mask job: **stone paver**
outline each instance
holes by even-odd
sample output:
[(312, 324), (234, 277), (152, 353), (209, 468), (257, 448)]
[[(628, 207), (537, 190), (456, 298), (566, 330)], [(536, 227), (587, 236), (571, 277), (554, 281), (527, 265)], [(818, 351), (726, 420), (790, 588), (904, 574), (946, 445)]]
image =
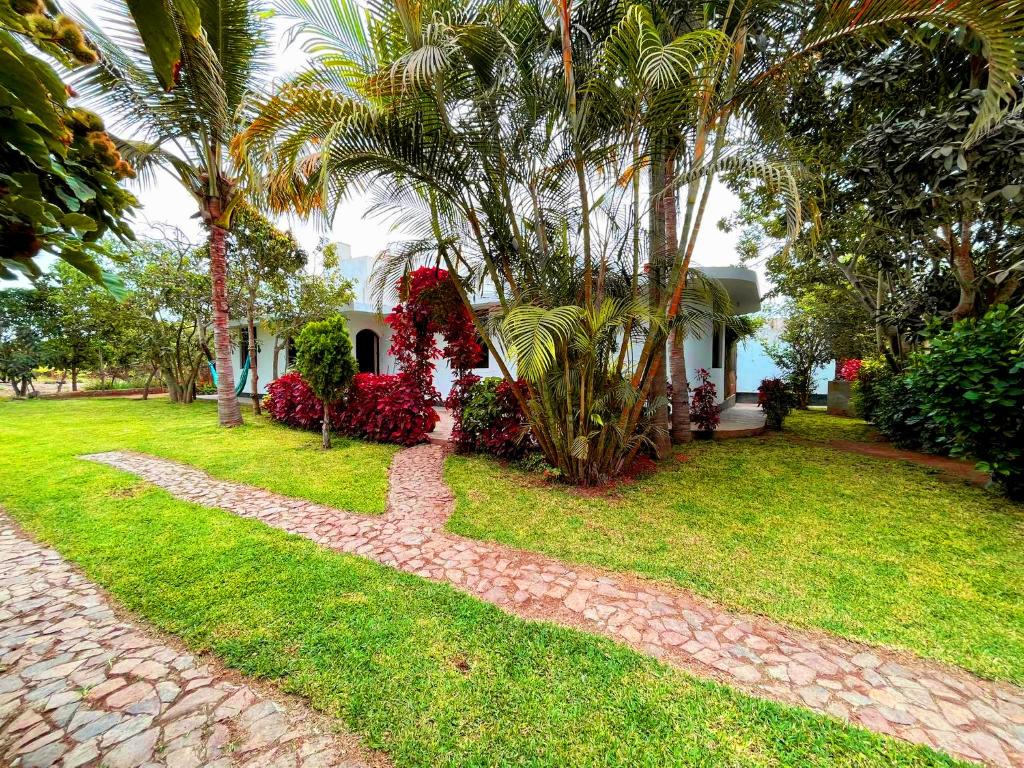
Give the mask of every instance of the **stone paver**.
[(119, 451), (86, 457), (135, 474), (186, 500), (222, 509), (306, 537), (334, 550), (352, 553), (434, 580), (446, 582), (520, 616), (545, 619), (604, 635), (702, 676), (715, 678), (760, 696), (806, 707), (875, 730), (976, 761), (1024, 768), (1024, 690), (1015, 686), (984, 681), (963, 670), (734, 613), (683, 590), (567, 564), (540, 555), (451, 535), (442, 529), (453, 507), (453, 496), (442, 480), (443, 448), (427, 444), (399, 452), (392, 463), (387, 514), (372, 518), (234, 483), (215, 480), (199, 470), (162, 459)]
[(107, 768), (166, 767), (290, 766), (294, 768), (321, 768), (381, 765), (382, 760), (365, 758), (354, 739), (334, 734), (323, 719), (299, 705), (286, 705), (230, 678), (159, 638), (143, 627), (118, 619), (100, 591), (55, 553), (28, 540), (0, 513), (0, 764), (25, 768), (100, 766)]

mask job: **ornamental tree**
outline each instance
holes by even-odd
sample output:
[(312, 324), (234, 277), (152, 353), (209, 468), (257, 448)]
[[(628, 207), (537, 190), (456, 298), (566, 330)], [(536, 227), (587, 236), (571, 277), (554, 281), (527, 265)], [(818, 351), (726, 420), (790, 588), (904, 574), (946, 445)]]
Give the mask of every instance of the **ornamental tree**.
[(310, 323), (303, 329), (296, 340), (297, 354), (296, 367), (304, 381), (323, 404), (322, 433), (324, 449), (330, 449), (330, 408), (343, 398), (357, 371), (357, 365), (352, 353), (352, 346), (344, 316), (336, 315), (323, 321)]

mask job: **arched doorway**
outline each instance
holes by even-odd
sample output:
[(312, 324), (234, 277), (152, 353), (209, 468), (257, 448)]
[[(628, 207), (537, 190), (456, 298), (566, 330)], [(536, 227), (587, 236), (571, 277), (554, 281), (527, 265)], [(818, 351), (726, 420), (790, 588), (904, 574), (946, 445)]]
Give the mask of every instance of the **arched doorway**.
[(379, 337), (375, 332), (369, 329), (363, 329), (356, 334), (355, 345), (355, 352), (359, 373), (379, 373)]

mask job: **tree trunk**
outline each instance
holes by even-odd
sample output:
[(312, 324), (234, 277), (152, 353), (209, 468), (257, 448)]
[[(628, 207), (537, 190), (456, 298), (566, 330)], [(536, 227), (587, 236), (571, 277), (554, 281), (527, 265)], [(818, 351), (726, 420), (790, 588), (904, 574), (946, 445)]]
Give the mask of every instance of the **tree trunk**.
[(213, 307), (213, 318), (218, 386), (218, 415), (220, 425), (228, 427), (237, 426), (243, 423), (238, 399), (235, 393), (235, 385), (228, 325), (229, 319), (229, 310), (226, 291), (226, 245), (227, 231), (216, 223), (219, 216), (219, 211), (211, 212), (210, 237), (209, 244)]
[(276, 381), (279, 376), (279, 358), (282, 347), (280, 343), (280, 337), (275, 335), (272, 364), (272, 379)]
[(670, 364), (672, 387), (672, 421), (671, 438), (674, 443), (686, 443), (692, 439), (689, 406), (689, 388), (686, 367), (684, 343), (685, 339), (682, 333), (673, 333), (672, 338), (672, 344), (670, 352)]
[(151, 384), (155, 376), (156, 372), (156, 367), (152, 366), (149, 375), (144, 386), (144, 389), (142, 397), (143, 400), (148, 400), (149, 392)]
[(71, 371), (72, 375), (72, 391), (77, 393), (78, 389), (78, 369), (77, 365), (72, 365)]
[(258, 384), (257, 365), (257, 353), (256, 330), (254, 321), (252, 316), (255, 302), (254, 297), (250, 296), (250, 301), (248, 323), (248, 352), (250, 365), (249, 374), (251, 395), (253, 402), (253, 414), (258, 417), (261, 412)]
[(326, 401), (323, 405), (322, 436), (322, 445), (325, 450), (331, 448), (329, 407)]

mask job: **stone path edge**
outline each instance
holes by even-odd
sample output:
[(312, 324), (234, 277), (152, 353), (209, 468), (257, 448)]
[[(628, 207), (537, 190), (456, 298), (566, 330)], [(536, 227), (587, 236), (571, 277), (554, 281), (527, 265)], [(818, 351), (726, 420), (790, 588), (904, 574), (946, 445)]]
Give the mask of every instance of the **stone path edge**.
[[(50, 756), (42, 753), (63, 747), (60, 765), (99, 765), (107, 768), (204, 766), (222, 768), (238, 765), (247, 768), (391, 768), (387, 754), (364, 747), (359, 736), (345, 730), (339, 721), (312, 708), (305, 698), (285, 691), (271, 681), (251, 678), (223, 663), (214, 653), (192, 651), (179, 637), (157, 627), (125, 606), (77, 565), (37, 538), (0, 506), (0, 550), (14, 538), (20, 550), (10, 561), (38, 558), (52, 566), (50, 575), (33, 574), (33, 587), (48, 587), (42, 596), (58, 598), (20, 613), (9, 610), (13, 603), (40, 602), (40, 597), (10, 596), (10, 562), (0, 562), (0, 722), (0, 755), (20, 766), (51, 765)], [(55, 679), (42, 667), (70, 656), (77, 668)], [(24, 704), (12, 720), (12, 677), (25, 681)], [(76, 614), (55, 623), (44, 615), (63, 599)], [(157, 702), (131, 693), (147, 686), (157, 691)], [(53, 732), (56, 719), (71, 720), (58, 738)], [(224, 743), (227, 734), (244, 736), (239, 747)], [(159, 741), (145, 738), (154, 729), (163, 729)], [(136, 721), (149, 719), (153, 727), (141, 731)], [(12, 631), (20, 640), (13, 650), (7, 641)], [(112, 734), (121, 729), (129, 737), (112, 742)], [(62, 709), (78, 706), (76, 713), (62, 716)], [(202, 701), (195, 700), (213, 688), (218, 691)], [(20, 619), (26, 626), (19, 630), (9, 626)], [(164, 719), (181, 709), (178, 721)], [(83, 719), (78, 734), (73, 734), (76, 720)], [(180, 688), (168, 678), (181, 675)], [(37, 732), (46, 724), (52, 731)], [(97, 734), (81, 735), (89, 728)]]

